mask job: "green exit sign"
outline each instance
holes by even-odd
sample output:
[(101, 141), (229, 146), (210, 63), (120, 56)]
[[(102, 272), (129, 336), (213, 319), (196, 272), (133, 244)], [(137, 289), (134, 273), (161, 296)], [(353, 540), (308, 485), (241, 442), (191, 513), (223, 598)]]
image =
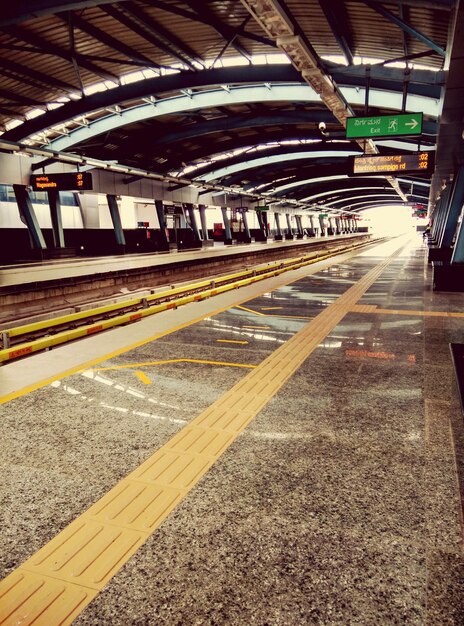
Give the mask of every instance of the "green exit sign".
[(255, 211), (269, 211), (269, 206), (256, 206), (255, 209)]
[(423, 113), (408, 113), (406, 114), (400, 114), (384, 116), (358, 117), (347, 118), (346, 135), (347, 138), (369, 138), (414, 135), (422, 134), (422, 127)]

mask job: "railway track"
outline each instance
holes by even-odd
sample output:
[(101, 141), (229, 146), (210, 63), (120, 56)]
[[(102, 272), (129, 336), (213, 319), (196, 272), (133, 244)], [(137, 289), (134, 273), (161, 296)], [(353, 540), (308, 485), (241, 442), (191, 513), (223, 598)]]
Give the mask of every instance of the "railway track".
[(293, 258), (259, 265), (253, 268), (201, 281), (122, 302), (99, 306), (92, 309), (59, 316), (49, 319), (0, 330), (0, 365), (13, 360), (118, 326), (138, 321), (148, 316), (193, 302), (198, 301), (295, 269), (347, 252), (373, 244), (372, 240), (328, 250), (320, 250)]

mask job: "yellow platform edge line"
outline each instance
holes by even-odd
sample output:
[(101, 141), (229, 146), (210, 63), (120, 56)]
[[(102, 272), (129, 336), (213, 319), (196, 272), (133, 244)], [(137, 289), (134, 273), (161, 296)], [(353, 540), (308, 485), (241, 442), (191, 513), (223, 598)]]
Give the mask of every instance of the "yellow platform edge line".
[(92, 371), (108, 371), (122, 369), (131, 369), (135, 367), (147, 367), (170, 364), (183, 363), (188, 363), (203, 364), (219, 366), (234, 367), (252, 369), (258, 365), (219, 361), (200, 359), (179, 358), (177, 359), (170, 359), (155, 361), (150, 361), (131, 364), (118, 365), (99, 368), (88, 368)]
[[(265, 360), (131, 473), (16, 570), (0, 583), (2, 625), (35, 624), (48, 612), (46, 626), (65, 626), (72, 621), (129, 559), (162, 522), (183, 497), (187, 494), (234, 441), (238, 435), (315, 349), (330, 330), (343, 319), (356, 301), (400, 252), (401, 248), (372, 270)], [(52, 591), (44, 595), (41, 591), (47, 584), (55, 587)], [(256, 381), (261, 381), (266, 391), (257, 393)], [(272, 378), (268, 376), (275, 363), (279, 364)], [(31, 588), (30, 580), (35, 574), (35, 587)]]

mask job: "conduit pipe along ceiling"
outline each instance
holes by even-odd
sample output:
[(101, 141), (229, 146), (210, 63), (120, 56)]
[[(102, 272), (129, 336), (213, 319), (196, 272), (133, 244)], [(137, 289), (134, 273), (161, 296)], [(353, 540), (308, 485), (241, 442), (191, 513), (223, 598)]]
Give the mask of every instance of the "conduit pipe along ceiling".
[[(57, 151), (73, 151), (97, 164), (103, 161), (138, 172), (149, 171), (189, 184), (188, 170), (200, 180), (229, 179), (238, 189), (263, 189), (273, 185), (282, 193), (293, 193), (307, 182), (311, 195), (324, 194), (327, 180), (342, 180), (348, 176), (347, 157), (364, 149), (371, 154), (434, 148), (443, 64), (452, 3), (438, 0), (433, 5), (408, 4), (407, 19), (393, 20), (359, 0), (337, 3), (338, 19), (334, 22), (327, 2), (305, 0), (303, 12), (298, 1), (241, 0), (226, 14), (219, 3), (181, 0), (139, 0), (135, 2), (61, 1), (58, 12), (48, 0), (34, 0), (33, 4), (19, 3), (6, 6), (0, 19), (0, 45), (4, 45), (0, 65), (0, 119), (6, 140), (20, 141)], [(406, 110), (424, 112), (425, 130), (422, 138), (348, 142), (339, 150), (335, 150), (333, 141), (343, 139), (346, 116), (364, 113), (366, 90), (366, 69), (355, 65), (355, 52), (363, 57), (378, 57), (371, 69), (369, 108), (376, 115), (402, 110), (404, 65), (409, 67)], [(269, 138), (282, 136), (283, 130), (294, 140), (310, 138), (323, 141), (317, 149), (292, 152), (284, 142), (275, 144), (272, 154), (222, 154), (225, 141), (258, 150)], [(385, 181), (405, 200), (412, 184), (428, 184), (428, 176), (412, 174), (408, 179)], [(397, 2), (385, 0), (389, 12), (400, 18)], [(355, 183), (342, 185), (347, 196), (358, 194)], [(397, 59), (403, 67), (379, 66)], [(75, 42), (74, 51), (60, 43), (71, 39)], [(318, 132), (319, 121), (326, 122), (326, 135)], [(388, 53), (382, 44), (386, 37), (390, 43)], [(45, 166), (53, 168), (53, 157), (49, 157)], [(412, 63), (421, 63), (425, 70), (414, 68)], [(47, 58), (47, 74), (43, 70), (43, 58)], [(365, 41), (366, 26), (371, 34)], [(379, 182), (372, 179), (373, 191)], [(280, 65), (267, 63), (277, 59)]]

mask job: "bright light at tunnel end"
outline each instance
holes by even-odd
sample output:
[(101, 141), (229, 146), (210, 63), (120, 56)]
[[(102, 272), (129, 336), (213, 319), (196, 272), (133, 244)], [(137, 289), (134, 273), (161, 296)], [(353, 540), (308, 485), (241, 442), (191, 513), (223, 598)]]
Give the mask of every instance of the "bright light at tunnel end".
[(380, 206), (367, 209), (361, 213), (362, 221), (366, 220), (366, 224), (374, 235), (400, 235), (415, 232), (418, 225), (425, 225), (429, 221), (426, 219), (419, 219), (412, 216), (412, 207), (401, 205), (388, 205), (384, 206)]

